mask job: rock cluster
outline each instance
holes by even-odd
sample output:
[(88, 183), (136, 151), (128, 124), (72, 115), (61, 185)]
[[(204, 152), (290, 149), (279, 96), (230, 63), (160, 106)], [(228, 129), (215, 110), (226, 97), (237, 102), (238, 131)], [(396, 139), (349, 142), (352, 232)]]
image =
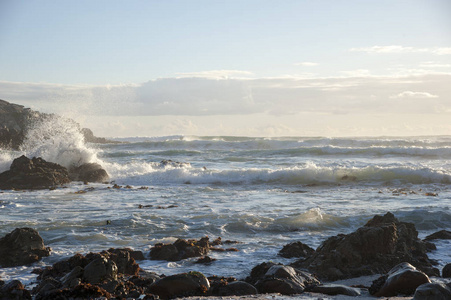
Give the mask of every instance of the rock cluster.
[(15, 159), (11, 165), (10, 170), (0, 174), (0, 189), (42, 189), (59, 186), (70, 182), (69, 175), (66, 168), (54, 163), (47, 162), (41, 158), (36, 158), (30, 159), (24, 156)]
[(109, 179), (108, 175), (104, 169), (98, 164), (84, 164), (79, 167), (71, 169), (70, 174), (66, 168), (55, 163), (48, 162), (40, 158), (35, 158), (30, 159), (22, 155), (21, 157), (15, 159), (11, 165), (10, 170), (4, 172), (0, 174), (0, 189), (43, 189), (54, 188), (68, 183), (72, 181), (97, 182), (103, 182)]
[(150, 254), (150, 258), (153, 260), (158, 260), (177, 261), (188, 258), (195, 257), (199, 257), (208, 254), (210, 246), (208, 237), (204, 237), (199, 240), (189, 240), (179, 239), (172, 244), (166, 244), (158, 243), (151, 249)]
[(334, 280), (377, 274), (383, 274), (399, 263), (406, 262), (410, 263), (429, 275), (438, 275), (439, 271), (433, 266), (426, 253), (428, 246), (418, 238), (418, 234), (413, 223), (401, 222), (392, 214), (388, 213), (383, 216), (376, 216), (365, 225), (354, 232), (346, 235), (342, 234), (328, 238), (309, 258), (296, 261), (292, 266), (307, 269), (313, 272), (323, 279)]

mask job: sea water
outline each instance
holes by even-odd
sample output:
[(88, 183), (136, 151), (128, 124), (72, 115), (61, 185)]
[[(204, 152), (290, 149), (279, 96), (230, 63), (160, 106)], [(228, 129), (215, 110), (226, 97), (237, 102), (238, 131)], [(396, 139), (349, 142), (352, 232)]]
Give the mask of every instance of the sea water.
[[(157, 243), (171, 243), (178, 238), (197, 239), (206, 236), (240, 242), (229, 247), (236, 247), (238, 252), (211, 252), (210, 256), (218, 260), (208, 265), (195, 264), (196, 258), (173, 262), (145, 260), (138, 262), (142, 269), (168, 275), (194, 270), (210, 275), (246, 277), (254, 266), (265, 261), (289, 263), (293, 260), (280, 257), (276, 254), (287, 243), (300, 241), (314, 248), (330, 236), (349, 233), (362, 226), (375, 215), (390, 211), (400, 220), (414, 223), (421, 238), (436, 231), (451, 228), (451, 136), (417, 137), (381, 137), (349, 138), (299, 137), (265, 138), (261, 137), (191, 136), (139, 137), (114, 139), (120, 143), (98, 144), (85, 144), (81, 135), (75, 130), (53, 131), (59, 124), (41, 124), (27, 139), (22, 151), (0, 151), (0, 171), (7, 170), (13, 159), (21, 155), (38, 156), (67, 167), (86, 162), (98, 162), (108, 171), (112, 182), (105, 184), (86, 184), (75, 182), (54, 190), (26, 191), (2, 191), (0, 195), (0, 237), (19, 227), (34, 227), (53, 250), (51, 256), (30, 266), (0, 269), (1, 280), (17, 279), (31, 285), (37, 276), (30, 272), (35, 268), (49, 265), (78, 253), (96, 252), (115, 247), (129, 247), (148, 255), (150, 248)], [(428, 255), (437, 260), (439, 269), (451, 261), (451, 242), (443, 240), (436, 242), (438, 249)], [(164, 159), (182, 163), (161, 163)], [(113, 183), (123, 187), (112, 189)]]

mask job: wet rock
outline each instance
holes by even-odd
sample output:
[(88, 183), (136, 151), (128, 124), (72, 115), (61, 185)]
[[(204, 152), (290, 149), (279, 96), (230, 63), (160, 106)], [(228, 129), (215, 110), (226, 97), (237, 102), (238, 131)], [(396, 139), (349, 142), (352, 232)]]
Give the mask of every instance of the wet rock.
[(446, 285), (442, 283), (427, 283), (419, 286), (416, 290), (414, 294), (413, 300), (447, 300), (451, 299), (451, 288), (450, 284)]
[(320, 284), (320, 282), (312, 275), (306, 272), (293, 268), (293, 267), (271, 263), (263, 263), (253, 268), (250, 276), (245, 281), (254, 285), (257, 289), (259, 293), (280, 293), (286, 295), (300, 294), (306, 289)]
[(360, 296), (361, 294), (360, 290), (359, 289), (337, 284), (320, 284), (309, 290), (312, 292), (319, 293), (329, 295), (339, 295), (356, 296)]
[(138, 275), (140, 269), (138, 264), (137, 264), (132, 256), (133, 255), (144, 258), (141, 251), (134, 251), (130, 248), (116, 249), (112, 248), (107, 251), (103, 252), (102, 253), (108, 256), (112, 260), (114, 261), (117, 267), (119, 273), (127, 275)]
[(153, 260), (159, 260), (176, 261), (192, 257), (199, 257), (208, 254), (209, 248), (209, 237), (205, 237), (198, 240), (189, 240), (179, 239), (172, 244), (157, 244), (151, 249), (150, 254), (150, 258)]
[(303, 244), (304, 243), (297, 241), (299, 242), (296, 242), (290, 243), (286, 245), (279, 251), (278, 255), (279, 255), (286, 258), (291, 258), (295, 257), (300, 258), (306, 258), (313, 254), (315, 250), (307, 245)]
[(445, 278), (451, 278), (451, 263), (450, 263), (446, 265), (445, 266), (442, 271), (442, 277)]
[(76, 286), (81, 283), (81, 277), (82, 279), (84, 273), (84, 269), (82, 267), (78, 266), (77, 265), (74, 269), (63, 277), (62, 276), (61, 280), (63, 287), (72, 288)]
[(178, 274), (166, 277), (159, 280), (152, 284), (149, 289), (151, 293), (158, 295), (161, 299), (167, 299), (184, 296), (201, 296), (205, 295), (210, 287), (208, 279), (202, 274), (198, 272), (190, 272), (188, 273)]
[(86, 163), (77, 167), (69, 168), (69, 176), (72, 181), (95, 182), (101, 183), (109, 180), (109, 177), (106, 171), (99, 164), (95, 163)]
[(118, 270), (116, 265), (113, 260), (108, 260), (104, 257), (99, 257), (88, 264), (84, 269), (83, 276), (84, 280), (88, 283), (95, 284), (100, 283), (106, 280), (117, 280), (117, 274)]
[(11, 299), (20, 300), (30, 300), (32, 299), (31, 294), (28, 290), (26, 290), (24, 286), (20, 281), (16, 280), (13, 280), (1, 286), (0, 287), (0, 299), (4, 299), (7, 300)]
[(212, 295), (219, 296), (235, 296), (254, 295), (258, 293), (257, 289), (252, 285), (246, 282), (242, 281), (233, 281), (235, 282), (228, 283), (222, 286), (218, 287), (216, 292)]
[[(377, 297), (388, 297), (400, 295), (411, 295), (416, 291), (417, 287), (425, 283), (429, 283), (431, 282), (428, 276), (424, 273), (416, 269), (415, 267), (408, 263), (401, 263), (393, 268), (388, 272), (388, 276), (384, 276), (385, 280), (380, 288), (381, 280), (377, 280), (377, 281), (370, 289), (370, 293)], [(376, 289), (375, 285), (379, 286)]]
[(426, 253), (427, 247), (418, 237), (414, 224), (400, 221), (395, 218), (393, 214), (388, 213), (383, 216), (376, 216), (365, 225), (354, 232), (346, 235), (342, 234), (332, 237), (323, 242), (313, 254), (305, 260), (299, 260), (291, 265), (300, 268), (306, 268), (323, 279), (334, 280), (377, 274), (387, 273), (393, 266), (403, 262), (409, 262), (428, 274), (436, 276), (439, 271), (433, 267)]
[(40, 260), (42, 257), (49, 256), (51, 249), (44, 246), (44, 241), (37, 231), (31, 228), (16, 228), (15, 230), (0, 239), (0, 267), (11, 267), (24, 265), (33, 263)]
[(46, 189), (62, 185), (70, 182), (67, 169), (64, 167), (54, 163), (47, 162), (41, 158), (35, 158), (30, 159), (22, 155), (21, 157), (15, 159), (11, 165), (10, 170), (4, 172), (0, 174), (0, 189)]
[(430, 240), (443, 239), (451, 239), (451, 231), (444, 230), (440, 230), (442, 231), (439, 231), (427, 236), (425, 239), (425, 240), (430, 241)]
[(111, 299), (111, 294), (110, 294), (99, 286), (90, 284), (83, 283), (79, 285), (72, 289), (57, 289), (50, 292), (43, 297), (36, 300), (43, 300), (64, 299), (102, 299), (101, 297), (105, 297), (103, 299)]
[(179, 162), (171, 160), (162, 160), (160, 163), (161, 166), (164, 167), (171, 166), (169, 167), (180, 168), (185, 167), (189, 167), (192, 165), (189, 163), (183, 162)]
[(117, 144), (121, 142), (105, 139), (107, 138), (99, 137), (95, 136), (91, 129), (86, 128), (82, 128), (81, 131), (82, 135), (83, 134), (85, 141), (85, 142), (92, 143), (98, 143), (102, 144), (107, 143), (112, 143)]
[(217, 260), (214, 258), (209, 257), (211, 256), (205, 256), (200, 258), (194, 263), (201, 264), (209, 264)]

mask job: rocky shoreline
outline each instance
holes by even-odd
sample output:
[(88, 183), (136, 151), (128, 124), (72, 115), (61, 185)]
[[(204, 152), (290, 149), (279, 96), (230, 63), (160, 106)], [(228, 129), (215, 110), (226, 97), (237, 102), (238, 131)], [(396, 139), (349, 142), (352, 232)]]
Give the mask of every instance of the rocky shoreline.
[[(36, 286), (29, 291), (23, 284), (16, 280), (7, 283), (0, 281), (0, 299), (168, 299), (186, 297), (248, 297), (252, 299), (274, 295), (312, 297), (356, 297), (360, 298), (377, 297), (412, 297), (417, 300), (424, 299), (451, 299), (451, 278), (451, 264), (447, 264), (441, 274), (434, 261), (428, 258), (427, 252), (434, 249), (433, 239), (450, 239), (451, 232), (442, 230), (422, 240), (418, 239), (418, 234), (413, 223), (400, 222), (389, 212), (382, 216), (375, 216), (364, 226), (349, 234), (331, 237), (314, 250), (299, 242), (288, 244), (281, 249), (279, 255), (299, 258), (289, 266), (267, 261), (255, 266), (247, 278), (220, 277), (216, 276), (206, 277), (200, 272), (190, 272), (167, 276), (145, 271), (140, 268), (138, 262), (146, 259), (176, 261), (196, 257), (199, 263), (215, 263), (208, 255), (210, 251), (237, 251), (228, 246), (238, 241), (222, 241), (221, 237), (211, 241), (207, 236), (197, 240), (179, 239), (171, 244), (157, 244), (146, 253), (128, 248), (109, 249), (98, 253), (78, 254), (49, 266), (32, 270), (37, 275)], [(46, 246), (36, 230), (29, 228), (18, 228), (0, 239), (0, 268), (28, 265), (52, 254), (51, 249)], [(339, 284), (336, 280), (350, 280), (351, 285)], [(372, 275), (373, 281), (358, 280)]]

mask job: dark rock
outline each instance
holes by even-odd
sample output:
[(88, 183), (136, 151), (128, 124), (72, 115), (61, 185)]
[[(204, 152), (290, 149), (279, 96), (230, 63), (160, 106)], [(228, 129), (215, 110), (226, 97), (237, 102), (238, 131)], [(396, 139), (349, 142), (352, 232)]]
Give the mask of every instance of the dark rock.
[(192, 165), (189, 163), (184, 162), (180, 162), (169, 160), (162, 160), (160, 163), (161, 166), (164, 167), (170, 166), (171, 167), (177, 168), (188, 167)]
[(41, 259), (42, 257), (49, 256), (51, 249), (45, 246), (42, 238), (37, 231), (31, 228), (18, 228), (0, 239), (0, 267), (11, 267), (24, 265), (33, 263)]
[(209, 237), (205, 237), (198, 240), (189, 240), (179, 239), (172, 244), (157, 244), (151, 249), (150, 254), (150, 258), (153, 260), (159, 260), (176, 261), (192, 257), (199, 257), (208, 254), (209, 248)]
[(152, 284), (149, 289), (151, 293), (158, 295), (161, 299), (167, 299), (184, 296), (202, 296), (206, 294), (210, 286), (208, 279), (202, 274), (198, 272), (191, 272), (169, 276), (161, 279)]
[(341, 295), (356, 296), (360, 296), (361, 293), (359, 289), (346, 286), (342, 285), (332, 284), (321, 284), (316, 286), (315, 285), (312, 289), (308, 290), (315, 293), (318, 293), (330, 295)]
[(307, 245), (303, 244), (304, 243), (297, 241), (299, 242), (296, 242), (290, 243), (286, 245), (279, 251), (278, 255), (279, 255), (286, 258), (291, 258), (295, 257), (300, 258), (306, 258), (313, 254), (315, 250)]
[[(415, 267), (408, 263), (401, 263), (389, 271), (386, 277), (385, 281), (379, 289), (372, 287), (369, 292), (373, 293), (376, 297), (387, 297), (396, 296), (401, 294), (406, 295), (412, 295), (415, 291), (417, 287), (425, 283), (430, 283), (429, 277), (424, 273), (416, 269)], [(378, 280), (377, 279), (375, 284), (379, 287), (382, 281)]]
[(291, 265), (295, 267), (308, 269), (316, 274), (321, 278), (332, 280), (387, 273), (393, 266), (403, 262), (409, 262), (430, 275), (437, 275), (438, 270), (433, 268), (426, 253), (427, 247), (418, 237), (414, 224), (398, 221), (391, 212), (383, 216), (376, 216), (364, 226), (347, 235), (341, 234), (330, 238), (323, 242), (313, 254), (305, 260), (299, 260)]
[(451, 287), (442, 283), (427, 283), (419, 286), (416, 290), (414, 295), (413, 300), (447, 300), (451, 299)]
[(95, 284), (100, 283), (106, 280), (117, 280), (117, 274), (118, 270), (116, 265), (113, 260), (109, 260), (104, 257), (99, 257), (88, 264), (84, 269), (83, 276), (84, 280), (88, 283)]
[(445, 266), (442, 271), (442, 277), (445, 278), (451, 278), (451, 263), (450, 263), (446, 265)]
[(115, 262), (119, 273), (127, 275), (138, 275), (140, 270), (139, 265), (134, 261), (136, 260), (132, 257), (132, 253), (135, 253), (135, 255), (139, 255), (134, 251), (128, 248), (118, 249), (111, 248), (107, 251), (101, 253), (109, 257), (110, 259)]
[(28, 290), (26, 290), (24, 286), (21, 282), (17, 280), (14, 280), (1, 286), (0, 287), (0, 299), (5, 300), (13, 299), (18, 300), (30, 300), (32, 299), (31, 294)]
[(451, 231), (444, 230), (440, 230), (442, 231), (439, 231), (427, 236), (425, 239), (425, 240), (430, 241), (428, 240), (445, 239), (451, 239)]
[(219, 296), (235, 296), (254, 295), (258, 293), (257, 289), (252, 285), (246, 282), (242, 281), (233, 281), (235, 282), (228, 283), (222, 286), (218, 287), (216, 292), (212, 295)]
[(61, 280), (63, 287), (68, 288), (72, 288), (76, 286), (81, 283), (81, 277), (82, 279), (84, 273), (84, 269), (82, 267), (78, 266), (76, 266), (72, 271), (61, 278)]
[(292, 267), (271, 263), (263, 263), (253, 268), (250, 277), (246, 278), (246, 282), (253, 284), (257, 289), (259, 293), (280, 293), (286, 295), (300, 294), (306, 289), (321, 284), (315, 277), (310, 274)]
[(209, 264), (217, 260), (214, 258), (209, 257), (211, 256), (205, 256), (200, 258), (194, 263), (201, 264)]
[(11, 165), (10, 170), (0, 174), (0, 189), (46, 189), (62, 185), (71, 182), (66, 168), (55, 163), (47, 162), (41, 158), (36, 158), (30, 159), (24, 156), (15, 159)]
[(111, 299), (111, 294), (110, 294), (102, 288), (96, 285), (83, 283), (79, 285), (72, 289), (57, 289), (50, 292), (44, 297), (39, 299), (40, 300), (66, 299), (97, 299), (101, 297), (106, 297), (104, 298)]
[(82, 128), (81, 131), (82, 135), (83, 134), (85, 141), (85, 142), (92, 143), (97, 143), (101, 144), (108, 143), (112, 143), (116, 144), (121, 142), (119, 142), (115, 141), (106, 139), (102, 137), (96, 137), (93, 133), (91, 129), (86, 128)]
[(69, 176), (72, 181), (95, 182), (101, 183), (109, 180), (109, 177), (107, 173), (99, 164), (95, 163), (85, 163), (80, 166), (76, 167), (70, 168), (69, 172)]

